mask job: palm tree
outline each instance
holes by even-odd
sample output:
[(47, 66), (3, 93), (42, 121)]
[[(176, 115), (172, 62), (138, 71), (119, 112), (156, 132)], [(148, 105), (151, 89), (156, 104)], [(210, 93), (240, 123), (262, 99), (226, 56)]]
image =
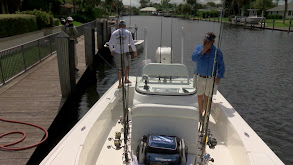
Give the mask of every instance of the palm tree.
[(288, 2), (287, 4), (288, 0), (285, 0), (285, 7), (283, 19), (283, 24), (285, 24), (286, 16), (288, 6)]

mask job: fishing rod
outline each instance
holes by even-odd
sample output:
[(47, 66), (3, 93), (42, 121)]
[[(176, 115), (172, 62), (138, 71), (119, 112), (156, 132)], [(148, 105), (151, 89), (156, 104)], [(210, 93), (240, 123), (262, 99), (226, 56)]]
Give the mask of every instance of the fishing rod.
[(172, 60), (173, 52), (172, 45), (173, 41), (172, 43), (172, 16), (171, 18), (171, 62)]
[(128, 147), (127, 143), (128, 139), (128, 109), (126, 105), (126, 92), (124, 78), (124, 42), (122, 42), (122, 37), (121, 33), (123, 33), (123, 28), (121, 29), (119, 29), (119, 33), (120, 47), (121, 67), (121, 78), (122, 92), (123, 110), (123, 122), (124, 140), (124, 145), (125, 143), (124, 152), (125, 152), (124, 155), (125, 160), (128, 164), (129, 160), (128, 155)]
[(214, 88), (215, 86), (215, 82), (217, 74), (217, 60), (218, 50), (221, 45), (223, 29), (223, 18), (224, 12), (225, 0), (223, 2), (221, 14), (220, 28), (218, 41), (217, 46), (215, 50), (215, 55), (213, 64), (212, 75), (212, 84), (211, 95), (208, 100), (207, 106), (206, 108), (204, 121), (202, 125), (202, 128), (201, 133), (204, 134), (203, 141), (202, 141), (204, 144), (202, 146), (201, 160), (200, 165), (203, 165), (204, 161), (207, 161), (204, 157), (206, 149), (206, 147), (208, 139), (208, 131), (209, 119), (211, 112), (211, 105), (213, 97)]

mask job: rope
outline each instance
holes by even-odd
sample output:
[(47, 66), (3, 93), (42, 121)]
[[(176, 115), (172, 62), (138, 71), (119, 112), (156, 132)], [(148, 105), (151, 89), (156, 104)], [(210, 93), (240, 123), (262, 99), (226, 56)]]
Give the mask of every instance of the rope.
[(97, 53), (102, 60), (107, 63), (110, 67), (114, 68), (111, 64), (106, 61), (99, 53)]
[(33, 124), (24, 122), (9, 120), (1, 118), (0, 119), (1, 121), (15, 123), (27, 125), (35, 127), (40, 129), (44, 131), (45, 133), (45, 138), (43, 138), (43, 140), (35, 144), (29, 146), (21, 147), (11, 148), (13, 147), (8, 147), (19, 143), (23, 141), (26, 137), (26, 136), (25, 132), (19, 131), (14, 131), (5, 133), (0, 135), (0, 138), (2, 138), (7, 135), (12, 134), (22, 134), (23, 136), (22, 138), (17, 141), (8, 144), (2, 145), (0, 145), (0, 148), (4, 150), (12, 150), (16, 151), (28, 149), (35, 147), (39, 145), (45, 141), (48, 137), (48, 133), (47, 130), (40, 126)]

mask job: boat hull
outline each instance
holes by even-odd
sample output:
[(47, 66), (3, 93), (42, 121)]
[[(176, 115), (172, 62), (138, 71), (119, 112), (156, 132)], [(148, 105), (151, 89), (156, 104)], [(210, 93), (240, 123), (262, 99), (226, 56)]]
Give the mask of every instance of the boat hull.
[[(123, 155), (123, 149), (115, 149), (113, 140), (115, 132), (120, 131), (123, 126), (118, 122), (122, 114), (121, 89), (117, 89), (118, 83), (117, 81), (99, 100), (89, 111), (72, 129), (58, 144), (47, 156), (41, 163), (43, 165), (57, 165), (61, 164), (72, 165), (107, 165), (109, 164), (122, 165), (124, 160)], [(212, 111), (209, 124), (213, 137), (217, 138), (218, 144), (215, 149), (211, 149), (207, 148), (207, 152), (215, 159), (215, 162), (209, 162), (209, 164), (244, 165), (257, 165), (284, 164), (253, 130), (221, 94), (219, 91), (213, 98)], [(129, 107), (133, 106), (133, 101), (135, 90), (134, 83), (127, 88), (129, 92)], [(135, 154), (137, 148), (129, 146), (131, 154)], [(135, 77), (130, 77), (130, 81), (135, 82)], [(192, 165), (194, 163), (189, 161), (188, 165)], [(130, 117), (131, 120), (131, 112)], [(122, 135), (123, 138), (123, 130)]]

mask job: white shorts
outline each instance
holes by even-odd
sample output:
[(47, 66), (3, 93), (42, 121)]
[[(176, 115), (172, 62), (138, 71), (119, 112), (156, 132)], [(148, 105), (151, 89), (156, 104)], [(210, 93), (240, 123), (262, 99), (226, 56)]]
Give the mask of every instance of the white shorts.
[[(197, 95), (203, 95), (203, 94), (207, 96), (211, 96), (211, 91), (213, 83), (213, 79), (211, 77), (209, 78), (203, 78), (195, 74), (194, 75), (194, 82), (196, 82), (195, 87), (196, 85)], [(214, 88), (213, 94), (215, 95), (217, 92), (218, 84), (217, 86), (215, 83)]]
[[(114, 51), (114, 61), (117, 69), (121, 69), (121, 57), (120, 53), (118, 53)], [(130, 57), (129, 53), (125, 53), (123, 54), (124, 58), (123, 60), (124, 62), (124, 67), (130, 66), (131, 62), (131, 55)]]

